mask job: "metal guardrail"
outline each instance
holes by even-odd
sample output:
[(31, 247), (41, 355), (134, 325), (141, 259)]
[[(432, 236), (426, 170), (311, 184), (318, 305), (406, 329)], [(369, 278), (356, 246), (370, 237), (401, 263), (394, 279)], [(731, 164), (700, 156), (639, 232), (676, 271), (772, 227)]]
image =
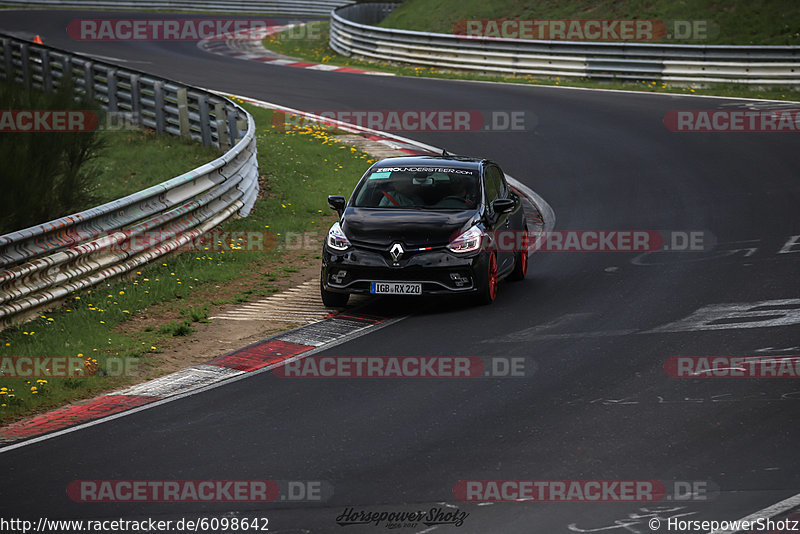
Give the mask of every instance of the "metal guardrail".
[(162, 10), (199, 11), (233, 13), (259, 13), (322, 16), (327, 16), (333, 8), (339, 7), (347, 4), (351, 1), (337, 0), (122, 0), (116, 1), (98, 0), (0, 0), (0, 5), (10, 5), (24, 7), (37, 7), (99, 9), (110, 9), (121, 10), (132, 9), (151, 10), (155, 9)]
[(340, 7), (331, 13), (330, 46), (340, 54), (373, 60), (501, 75), (523, 75), (623, 80), (655, 80), (673, 83), (732, 83), (762, 85), (800, 85), (800, 46), (754, 46), (550, 41), (472, 37), (384, 28), (375, 26), (399, 4), (393, 3), (370, 3)]
[(98, 101), (109, 112), (128, 112), (140, 125), (155, 129), (160, 134), (184, 135), (227, 151), (216, 160), (150, 188), (88, 210), (32, 227), (0, 236), (0, 325), (9, 324), (12, 320), (83, 289), (138, 268), (146, 263), (180, 248), (236, 213), (244, 217), (250, 213), (258, 192), (255, 129), (253, 118), (242, 108), (225, 98), (169, 80), (45, 46), (32, 44), (0, 33), (0, 76), (20, 82), (31, 88), (49, 91), (59, 87), (66, 73), (72, 73), (75, 91)]

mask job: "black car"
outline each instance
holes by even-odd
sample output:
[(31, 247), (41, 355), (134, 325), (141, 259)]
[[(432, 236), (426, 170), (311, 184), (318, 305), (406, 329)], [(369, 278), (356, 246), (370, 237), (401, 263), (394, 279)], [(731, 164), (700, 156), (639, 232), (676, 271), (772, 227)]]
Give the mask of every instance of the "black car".
[(372, 165), (358, 183), (348, 204), (343, 196), (328, 196), (329, 205), (339, 213), (340, 219), (330, 228), (323, 247), (320, 285), (323, 303), (328, 307), (346, 306), (350, 293), (415, 295), (428, 294), (474, 294), (480, 303), (490, 303), (495, 299), (499, 279), (523, 280), (526, 274), (528, 259), (528, 239), (521, 197), (506, 184), (505, 175), (497, 164), (489, 160), (447, 155), (386, 158)]

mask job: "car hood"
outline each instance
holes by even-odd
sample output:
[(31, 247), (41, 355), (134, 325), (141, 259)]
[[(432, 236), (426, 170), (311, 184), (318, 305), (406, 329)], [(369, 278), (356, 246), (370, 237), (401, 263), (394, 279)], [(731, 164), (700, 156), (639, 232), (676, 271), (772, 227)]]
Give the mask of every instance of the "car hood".
[(478, 212), (474, 210), (458, 211), (438, 211), (418, 209), (406, 209), (352, 208), (345, 210), (342, 227), (346, 235), (353, 243), (379, 247), (388, 247), (393, 243), (398, 241), (409, 247), (415, 248), (431, 246), (444, 246), (462, 231), (468, 229), (478, 218)]

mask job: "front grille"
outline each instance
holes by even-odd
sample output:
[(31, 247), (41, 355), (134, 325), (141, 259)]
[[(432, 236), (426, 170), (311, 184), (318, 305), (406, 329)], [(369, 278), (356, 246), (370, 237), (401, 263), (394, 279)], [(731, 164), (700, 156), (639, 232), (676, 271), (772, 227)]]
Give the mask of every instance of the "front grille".
[[(429, 268), (425, 269), (421, 268), (390, 269), (380, 268), (344, 266), (333, 266), (329, 269), (328, 278), (328, 283), (338, 286), (347, 286), (358, 280), (365, 281), (397, 281), (420, 282), (434, 282), (454, 290), (471, 288), (473, 283), (470, 271), (466, 268), (444, 269)], [(457, 275), (456, 279), (451, 275)]]
[[(380, 246), (370, 245), (359, 242), (351, 242), (353, 248), (356, 252), (360, 250), (378, 254), (391, 261), (390, 250), (393, 244), (385, 246)], [(415, 250), (403, 243), (402, 242), (403, 252), (400, 258), (400, 261), (407, 260), (417, 255), (428, 253), (438, 250), (443, 250), (445, 246), (436, 246), (426, 250)]]

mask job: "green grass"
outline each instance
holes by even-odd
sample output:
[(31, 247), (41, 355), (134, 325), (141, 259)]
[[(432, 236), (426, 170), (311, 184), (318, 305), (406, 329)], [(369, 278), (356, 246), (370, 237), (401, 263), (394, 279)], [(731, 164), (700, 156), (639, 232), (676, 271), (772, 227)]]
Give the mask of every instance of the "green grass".
[[(208, 290), (232, 280), (250, 268), (261, 271), (260, 283), (232, 300), (268, 294), (276, 290), (271, 283), (297, 270), (291, 265), (269, 273), (264, 266), (285, 253), (280, 240), (290, 232), (325, 231), (334, 217), (327, 205), (327, 194), (348, 194), (373, 159), (332, 139), (331, 132), (307, 130), (287, 134), (271, 127), (272, 111), (244, 104), (256, 119), (258, 159), (264, 189), (249, 218), (230, 220), (220, 230), (266, 230), (275, 233), (277, 246), (265, 251), (243, 251), (235, 244), (226, 250), (182, 253), (152, 264), (133, 274), (131, 278), (101, 285), (75, 295), (63, 306), (32, 321), (0, 332), (0, 356), (59, 356), (93, 358), (101, 371), (87, 378), (49, 378), (46, 384), (37, 385), (35, 380), (0, 378), (0, 398), (0, 421), (5, 421), (76, 399), (89, 397), (101, 390), (130, 383), (128, 376), (113, 376), (101, 370), (109, 366), (110, 359), (119, 357), (141, 369), (157, 372), (159, 345), (166, 338), (191, 334), (193, 323), (206, 321), (209, 307), (188, 306), (181, 311), (181, 320), (129, 334), (121, 334), (118, 327), (138, 312), (157, 304), (168, 302), (178, 303), (195, 291)], [(8, 393), (12, 388), (16, 396), (10, 402)], [(39, 392), (33, 395), (30, 390), (35, 385)]]
[(796, 87), (753, 88), (745, 85), (729, 84), (710, 84), (706, 87), (671, 86), (660, 82), (610, 82), (572, 78), (539, 78), (528, 75), (522, 76), (507, 76), (485, 75), (467, 71), (458, 71), (411, 66), (385, 62), (370, 62), (337, 54), (328, 44), (329, 32), (329, 23), (325, 22), (322, 26), (322, 39), (282, 39), (276, 36), (264, 40), (264, 47), (279, 53), (313, 62), (337, 65), (391, 73), (403, 76), (495, 82), (587, 88), (596, 88), (650, 92), (662, 92), (678, 94), (692, 94), (782, 100), (800, 100), (800, 93)]
[[(180, 175), (215, 159), (222, 154), (216, 147), (203, 147), (193, 142), (170, 136), (158, 136), (152, 130), (132, 129), (130, 130), (110, 130), (102, 132), (101, 139), (105, 146), (98, 158), (90, 163), (99, 171), (96, 181), (95, 191), (101, 202), (107, 202), (144, 189)], [(93, 207), (87, 204), (84, 209)]]
[[(731, 44), (800, 45), (800, 3), (790, 0), (779, 1), (761, 0), (693, 0), (689, 1), (659, 0), (495, 0), (488, 2), (481, 0), (406, 0), (380, 23), (384, 27), (443, 33), (454, 33), (454, 26), (459, 20), (478, 19), (635, 19), (674, 20), (689, 21), (700, 20), (713, 21), (716, 26), (707, 39), (702, 40), (702, 44)], [(696, 40), (676, 40), (671, 42), (701, 42)]]

